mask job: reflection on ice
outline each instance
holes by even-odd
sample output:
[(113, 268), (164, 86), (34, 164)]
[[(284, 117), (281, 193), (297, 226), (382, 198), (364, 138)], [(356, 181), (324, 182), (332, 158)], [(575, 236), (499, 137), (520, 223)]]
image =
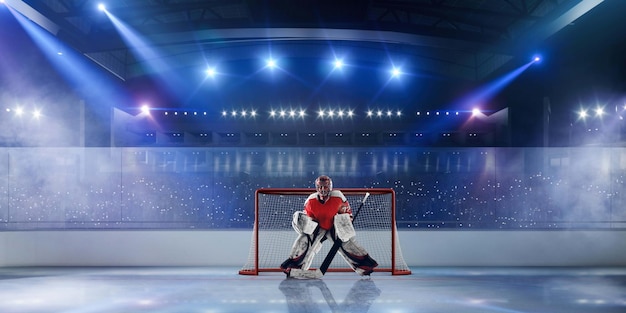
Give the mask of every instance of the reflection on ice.
[[(285, 296), (288, 307), (289, 313), (318, 312), (325, 312), (329, 307), (332, 312), (345, 312), (364, 313), (368, 311), (372, 304), (380, 295), (382, 291), (377, 288), (373, 279), (365, 278), (356, 280), (343, 301), (337, 301), (323, 279), (286, 279), (281, 282), (279, 286), (280, 290)], [(323, 307), (325, 303), (328, 307)], [(325, 301), (318, 301), (321, 299)]]

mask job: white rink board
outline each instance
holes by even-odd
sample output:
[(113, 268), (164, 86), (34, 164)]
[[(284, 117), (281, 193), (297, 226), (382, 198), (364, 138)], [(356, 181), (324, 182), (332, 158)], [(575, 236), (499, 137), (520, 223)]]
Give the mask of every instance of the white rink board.
[[(273, 267), (277, 268), (289, 255), (292, 245), (298, 235), (295, 231), (272, 231), (266, 230), (259, 233), (259, 252), (260, 268), (269, 268)], [(356, 241), (368, 251), (371, 257), (375, 259), (379, 264), (379, 266), (389, 268), (391, 267), (391, 256), (390, 249), (392, 240), (390, 231), (357, 231)], [(313, 260), (311, 267), (316, 268), (320, 266), (332, 246), (332, 242), (326, 240), (320, 251)], [(350, 268), (338, 253), (329, 268)], [(276, 262), (266, 263), (262, 263), (263, 260), (274, 259)], [(282, 256), (277, 259), (276, 256)]]
[[(246, 263), (250, 247), (251, 230), (222, 231), (191, 230), (187, 231), (26, 231), (0, 232), (0, 267), (21, 266), (234, 266), (240, 268)], [(404, 258), (410, 267), (431, 266), (626, 266), (626, 231), (621, 230), (557, 231), (414, 231), (398, 231)], [(295, 237), (295, 232), (286, 231), (285, 241), (289, 246)], [(289, 249), (281, 246), (281, 253)], [(363, 235), (357, 230), (357, 239)]]

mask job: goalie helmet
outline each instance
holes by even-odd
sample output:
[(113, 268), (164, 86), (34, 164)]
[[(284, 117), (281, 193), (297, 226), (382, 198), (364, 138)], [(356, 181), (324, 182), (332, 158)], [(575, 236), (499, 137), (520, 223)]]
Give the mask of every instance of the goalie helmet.
[(315, 181), (315, 187), (317, 191), (321, 197), (325, 198), (329, 196), (332, 190), (332, 181), (330, 177), (325, 175), (320, 175)]

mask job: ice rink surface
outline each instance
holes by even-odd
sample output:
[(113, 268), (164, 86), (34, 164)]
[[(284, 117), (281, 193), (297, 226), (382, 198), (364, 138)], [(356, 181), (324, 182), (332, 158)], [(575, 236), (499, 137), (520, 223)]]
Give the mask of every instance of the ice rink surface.
[(502, 312), (506, 313), (581, 312), (626, 312), (626, 268), (442, 268), (436, 267), (412, 268), (412, 275), (392, 276), (388, 273), (373, 273), (369, 279), (360, 277), (354, 273), (329, 273), (320, 280), (306, 280), (286, 279), (282, 273), (264, 273), (258, 276), (243, 276), (238, 274), (238, 268), (192, 267), (38, 268), (21, 267), (17, 268), (0, 268), (0, 313), (43, 312), (91, 313), (104, 312), (184, 312), (189, 313), (262, 312), (385, 312), (392, 313), (425, 312)]

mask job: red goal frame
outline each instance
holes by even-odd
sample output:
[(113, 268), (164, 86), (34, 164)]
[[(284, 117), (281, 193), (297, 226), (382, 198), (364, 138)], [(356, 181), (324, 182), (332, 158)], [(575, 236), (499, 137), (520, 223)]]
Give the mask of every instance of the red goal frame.
[[(366, 192), (372, 195), (378, 195), (391, 194), (391, 200), (390, 218), (391, 240), (391, 255), (390, 266), (380, 266), (375, 269), (375, 272), (389, 272), (393, 275), (407, 275), (412, 274), (401, 255), (396, 223), (396, 198), (395, 191), (391, 188), (336, 188), (348, 196), (355, 196), (359, 195), (364, 196)], [(252, 245), (250, 253), (253, 254), (254, 261), (251, 267), (240, 269), (239, 275), (258, 275), (263, 272), (282, 272), (279, 266), (268, 268), (260, 268), (259, 259), (259, 206), (259, 194), (264, 194), (287, 195), (291, 194), (296, 195), (307, 195), (315, 192), (315, 188), (260, 188), (255, 191), (255, 217), (253, 229)], [(334, 268), (330, 267), (327, 272), (350, 272), (351, 268)], [(397, 255), (400, 255), (401, 261), (404, 265), (401, 269), (397, 265)], [(293, 240), (295, 240), (296, 234), (294, 230)], [(359, 230), (357, 230), (357, 239), (359, 235)], [(354, 209), (355, 203), (351, 203)]]

